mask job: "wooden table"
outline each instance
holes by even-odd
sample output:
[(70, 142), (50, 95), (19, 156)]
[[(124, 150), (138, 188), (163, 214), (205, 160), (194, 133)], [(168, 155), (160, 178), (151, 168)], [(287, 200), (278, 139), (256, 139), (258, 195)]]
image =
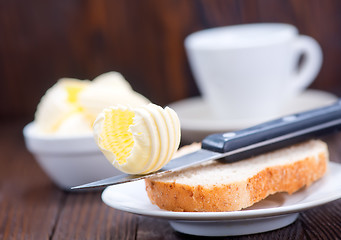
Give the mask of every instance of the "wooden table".
[[(54, 185), (40, 168), (30, 153), (26, 150), (22, 135), (23, 122), (1, 122), (0, 129), (0, 239), (30, 239), (34, 240), (47, 239), (141, 239), (202, 239), (198, 237), (190, 236), (173, 231), (168, 222), (164, 220), (134, 215), (113, 209), (105, 205), (101, 200), (101, 191), (82, 193), (75, 193), (65, 192), (59, 189)], [(341, 239), (341, 199), (328, 204), (302, 212), (294, 223), (284, 228), (266, 233), (236, 237), (227, 237), (221, 239)], [(336, 134), (323, 139), (328, 142), (332, 161), (341, 162), (341, 134)]]

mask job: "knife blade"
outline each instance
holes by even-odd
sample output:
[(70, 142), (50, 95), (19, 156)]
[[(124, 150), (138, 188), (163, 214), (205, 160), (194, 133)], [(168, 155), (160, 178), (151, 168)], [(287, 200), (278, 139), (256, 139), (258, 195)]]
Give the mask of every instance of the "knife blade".
[(160, 170), (156, 172), (144, 175), (134, 175), (124, 174), (81, 185), (70, 188), (77, 189), (100, 187), (135, 181), (150, 177), (161, 176), (170, 172), (183, 169), (193, 165), (197, 165), (206, 161), (220, 159), (225, 162), (232, 162), (237, 161), (284, 147), (313, 138), (317, 138), (330, 133), (341, 130), (341, 98), (336, 103), (323, 107), (311, 110), (289, 115), (248, 128), (239, 131), (214, 134), (208, 136), (202, 140), (202, 146), (200, 150), (173, 159)]

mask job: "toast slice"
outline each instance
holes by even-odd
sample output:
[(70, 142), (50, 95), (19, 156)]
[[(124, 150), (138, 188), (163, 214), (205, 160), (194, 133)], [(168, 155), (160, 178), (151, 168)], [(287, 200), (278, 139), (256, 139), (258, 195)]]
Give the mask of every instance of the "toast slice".
[[(234, 163), (224, 163), (214, 160), (190, 168), (175, 172), (159, 177), (148, 178), (145, 180), (147, 193), (149, 198), (152, 203), (163, 209), (171, 211), (204, 212), (234, 211), (249, 207), (270, 195), (279, 192), (286, 192), (291, 194), (303, 187), (308, 186), (315, 181), (324, 175), (328, 166), (329, 156), (327, 144), (319, 140), (312, 140), (264, 154)], [(187, 149), (194, 150), (197, 146), (192, 146)]]

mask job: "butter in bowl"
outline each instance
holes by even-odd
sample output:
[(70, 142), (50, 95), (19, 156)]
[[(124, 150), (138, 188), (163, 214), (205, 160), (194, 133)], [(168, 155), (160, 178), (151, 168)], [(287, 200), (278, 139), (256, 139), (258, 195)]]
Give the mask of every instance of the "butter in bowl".
[(151, 101), (133, 90), (130, 85), (119, 72), (110, 72), (101, 75), (91, 81), (67, 78), (59, 79), (57, 83), (50, 88), (41, 99), (36, 111), (34, 121), (26, 125), (23, 130), (24, 137), (27, 148), (33, 155), (41, 167), (57, 186), (64, 190), (69, 190), (73, 186), (90, 182), (120, 174), (121, 172), (111, 165), (96, 144), (92, 131), (92, 126), (97, 116), (104, 108), (118, 104), (128, 105), (134, 107), (147, 104)]
[(64, 190), (70, 190), (71, 187), (75, 185), (97, 180), (108, 177), (114, 176), (121, 173), (107, 161), (102, 153), (98, 148), (91, 134), (84, 134), (81, 136), (63, 136), (43, 135), (38, 133), (36, 124), (33, 122), (26, 125), (23, 132), (27, 148), (34, 156), (39, 165), (57, 186)]

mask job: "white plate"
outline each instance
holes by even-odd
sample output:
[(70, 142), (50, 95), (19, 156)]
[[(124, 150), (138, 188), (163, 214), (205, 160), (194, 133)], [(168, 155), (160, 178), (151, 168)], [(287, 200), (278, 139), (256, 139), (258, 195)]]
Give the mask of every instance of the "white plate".
[[(169, 105), (171, 107), (177, 112), (181, 122), (182, 136), (182, 140), (186, 143), (197, 141), (201, 141), (206, 136), (212, 133), (232, 131), (245, 128), (260, 123), (251, 120), (253, 119), (240, 119), (236, 120), (228, 119), (220, 120), (222, 119), (215, 119), (207, 103), (200, 97), (195, 97), (176, 102)], [(322, 91), (309, 89), (294, 99), (284, 107), (279, 115), (273, 117), (278, 117), (315, 108), (325, 106), (335, 102), (338, 98), (333, 94)]]
[(107, 187), (102, 194), (102, 200), (109, 206), (124, 211), (145, 216), (161, 218), (169, 220), (172, 227), (177, 231), (188, 234), (206, 236), (225, 236), (251, 234), (273, 230), (286, 226), (296, 220), (299, 212), (314, 207), (330, 202), (337, 199), (341, 198), (341, 164), (331, 162), (329, 168), (328, 172), (322, 179), (312, 184), (309, 188), (305, 188), (291, 195), (284, 193), (280, 193), (273, 195), (249, 208), (240, 211), (228, 212), (174, 212), (162, 210), (150, 202), (145, 189), (145, 185), (143, 180), (124, 184)]

